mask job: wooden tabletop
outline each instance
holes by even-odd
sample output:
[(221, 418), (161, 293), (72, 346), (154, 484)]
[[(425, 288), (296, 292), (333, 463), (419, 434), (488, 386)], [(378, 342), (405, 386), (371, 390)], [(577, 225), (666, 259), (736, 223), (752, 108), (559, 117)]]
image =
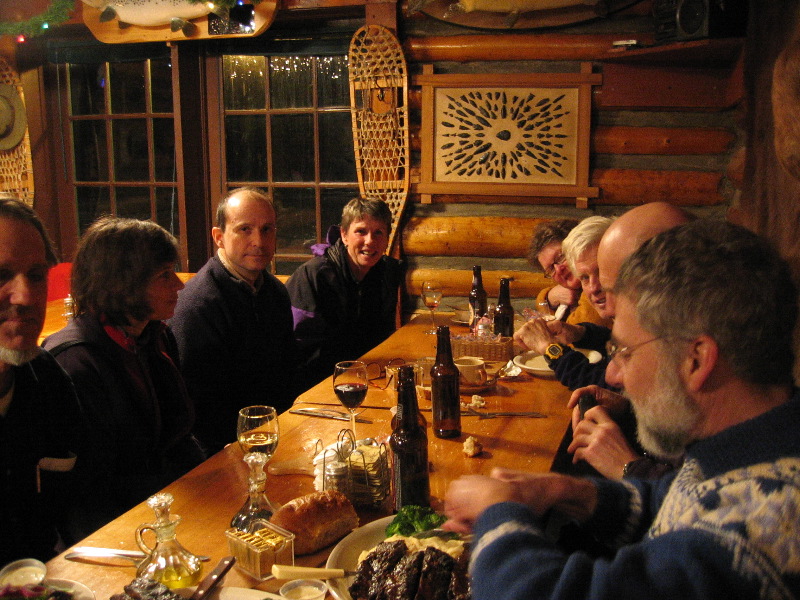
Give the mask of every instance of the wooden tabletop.
[[(429, 429), (429, 455), (432, 466), (431, 477), (432, 505), (439, 510), (448, 484), (461, 475), (473, 473), (488, 474), (494, 466), (504, 466), (535, 472), (548, 472), (570, 417), (566, 404), (570, 392), (555, 380), (525, 375), (517, 380), (502, 382), (482, 394), (486, 401), (486, 410), (535, 410), (547, 414), (546, 418), (505, 417), (481, 420), (471, 416), (462, 416), (462, 436), (446, 441), (435, 437)], [(211, 555), (204, 572), (229, 553), (224, 532), (247, 497), (247, 467), (242, 460), (243, 454), (237, 444), (233, 443), (166, 488), (174, 497), (173, 512), (183, 518), (177, 529), (178, 540), (193, 553)], [(286, 413), (280, 415), (280, 444), (270, 464), (274, 467), (299, 458), (311, 462), (315, 440), (320, 439), (326, 444), (334, 443), (345, 422)], [(93, 589), (98, 600), (105, 600), (135, 578), (134, 564), (124, 561), (95, 562), (66, 560), (63, 554), (48, 562), (48, 577), (76, 580)], [(428, 320), (422, 319), (402, 327), (385, 342), (365, 355), (364, 361), (385, 364), (391, 359), (413, 360), (435, 354), (435, 336), (423, 333), (431, 326)], [(130, 549), (137, 549), (133, 533), (140, 524), (153, 522), (153, 511), (143, 502), (81, 541), (79, 545)], [(358, 438), (369, 436), (383, 442), (390, 434), (390, 408), (395, 402), (389, 391), (380, 389), (386, 382), (381, 378), (369, 389), (361, 416), (371, 420), (371, 424), (357, 423)], [(283, 503), (314, 490), (312, 477), (304, 475), (268, 475), (267, 492), (271, 499)], [(311, 407), (326, 404), (341, 409), (329, 378), (296, 398), (295, 407)], [(261, 583), (235, 568), (227, 574), (224, 585), (260, 589), (275, 592), (281, 585), (273, 579)], [(462, 452), (462, 443), (471, 434), (483, 444), (483, 454), (469, 459)], [(296, 565), (324, 566), (331, 547), (312, 555), (296, 557)], [(358, 509), (362, 525), (389, 514), (388, 510)], [(420, 400), (420, 408), (430, 408), (429, 400)], [(453, 331), (465, 333), (466, 328), (452, 327)], [(425, 413), (430, 424), (430, 411)]]

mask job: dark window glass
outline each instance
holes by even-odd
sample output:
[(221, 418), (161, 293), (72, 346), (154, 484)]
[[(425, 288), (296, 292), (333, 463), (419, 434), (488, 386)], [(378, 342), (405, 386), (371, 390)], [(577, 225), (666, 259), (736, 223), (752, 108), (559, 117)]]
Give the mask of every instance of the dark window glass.
[(265, 181), (267, 177), (266, 126), (266, 117), (262, 115), (251, 115), (247, 116), (227, 116), (225, 120), (226, 154), (228, 181), (245, 181), (252, 182)]
[(160, 187), (156, 189), (156, 222), (166, 229), (176, 237), (179, 237), (180, 228), (179, 223), (179, 210), (178, 193), (176, 188), (168, 187)]
[(109, 194), (109, 189), (105, 187), (76, 186), (75, 190), (79, 233), (81, 234), (98, 218), (103, 215), (110, 214), (111, 210)]
[(163, 182), (173, 182), (176, 180), (175, 163), (175, 142), (172, 118), (153, 118), (153, 146), (155, 173), (155, 180)]
[(272, 120), (272, 143), (273, 177), (275, 182), (315, 181), (314, 160), (314, 143), (313, 116), (309, 114), (301, 115), (273, 115)]
[(170, 113), (173, 111), (172, 90), (172, 73), (171, 62), (167, 57), (162, 59), (152, 59), (150, 62), (151, 86), (152, 104), (152, 111), (158, 113)]
[(346, 107), (350, 106), (347, 56), (328, 56), (319, 58), (317, 62), (317, 79), (319, 107)]
[(281, 253), (298, 254), (309, 252), (309, 247), (316, 242), (316, 226), (315, 193), (313, 188), (274, 188), (273, 197), (278, 213), (277, 251)]
[(313, 107), (313, 62), (311, 57), (299, 56), (291, 56), (289, 57), (270, 57), (269, 62), (270, 91), (271, 109)]
[(112, 136), (114, 156), (114, 176), (117, 181), (149, 181), (148, 161), (149, 157), (149, 149), (145, 119), (120, 119), (112, 122)]
[(117, 114), (146, 113), (145, 62), (134, 62), (132, 63), (109, 63), (110, 76), (111, 112)]
[(116, 187), (116, 214), (121, 217), (145, 220), (151, 218), (151, 207), (148, 187)]
[(109, 177), (105, 122), (94, 120), (89, 121), (76, 121), (72, 122), (75, 176), (75, 181), (107, 181)]
[(262, 56), (224, 56), (222, 62), (224, 99), (226, 108), (236, 110), (259, 109), (263, 110), (266, 106), (265, 76), (266, 68), (266, 58)]
[(357, 180), (353, 143), (351, 131), (351, 117), (349, 112), (334, 112), (330, 113), (320, 113), (319, 118), (320, 174), (321, 181), (336, 182), (345, 182)]
[(105, 67), (103, 62), (98, 64), (82, 64), (69, 66), (70, 80), (70, 94), (71, 114), (76, 115), (93, 115), (105, 113), (104, 91), (106, 82)]
[(353, 198), (359, 195), (359, 191), (357, 187), (351, 188), (323, 188), (321, 191), (321, 221), (323, 228), (323, 238), (331, 225), (339, 225), (341, 221), (342, 210), (347, 203)]

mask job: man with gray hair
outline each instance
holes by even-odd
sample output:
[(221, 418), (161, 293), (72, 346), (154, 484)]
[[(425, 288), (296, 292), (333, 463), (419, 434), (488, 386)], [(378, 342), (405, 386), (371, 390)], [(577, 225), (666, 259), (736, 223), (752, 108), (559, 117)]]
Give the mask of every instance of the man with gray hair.
[[(800, 596), (800, 442), (800, 394), (792, 382), (793, 340), (799, 297), (788, 266), (767, 241), (741, 227), (726, 222), (704, 220), (673, 228), (644, 243), (621, 267), (614, 288), (616, 309), (607, 379), (624, 390), (636, 413), (640, 440), (647, 450), (662, 456), (685, 457), (682, 467), (656, 481), (630, 480), (622, 482), (495, 470), (491, 477), (469, 476), (452, 483), (446, 497), (447, 528), (474, 532), (470, 567), (474, 599), (508, 600), (518, 598), (699, 598), (795, 598)], [(583, 552), (566, 553), (546, 538), (544, 516), (552, 511), (564, 512), (609, 548), (608, 556), (594, 558)], [(759, 289), (759, 302), (752, 302), (752, 289)]]
[(39, 348), (38, 341), (44, 322), (47, 299), (47, 278), (50, 267), (57, 262), (52, 245), (41, 222), (31, 208), (15, 199), (0, 197), (0, 499), (0, 565), (24, 557), (35, 557), (45, 561), (55, 555), (60, 536), (62, 541), (70, 541), (67, 523), (70, 492), (78, 448), (79, 407), (71, 381), (51, 356)]

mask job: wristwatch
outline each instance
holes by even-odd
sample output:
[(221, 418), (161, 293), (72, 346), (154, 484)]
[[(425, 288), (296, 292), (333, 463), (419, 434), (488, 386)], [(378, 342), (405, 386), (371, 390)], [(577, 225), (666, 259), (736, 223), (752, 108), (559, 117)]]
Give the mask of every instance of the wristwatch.
[(564, 347), (557, 343), (551, 343), (545, 350), (545, 356), (548, 360), (555, 360), (561, 357), (564, 353)]

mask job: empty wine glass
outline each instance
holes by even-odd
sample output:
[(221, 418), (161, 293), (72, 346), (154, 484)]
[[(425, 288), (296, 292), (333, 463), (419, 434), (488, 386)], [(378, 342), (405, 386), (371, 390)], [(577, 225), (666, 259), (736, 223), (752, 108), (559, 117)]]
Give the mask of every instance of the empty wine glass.
[(441, 284), (436, 280), (427, 280), (423, 282), (422, 291), (422, 298), (425, 306), (429, 308), (431, 312), (432, 329), (426, 332), (429, 334), (436, 334), (436, 329), (435, 316), (434, 312), (440, 303), (443, 294)]
[(333, 385), (334, 391), (342, 405), (350, 412), (350, 423), (353, 439), (357, 439), (355, 427), (356, 417), (355, 411), (363, 402), (367, 393), (368, 381), (366, 364), (361, 361), (345, 361), (336, 363), (333, 378)]
[(272, 457), (277, 448), (279, 437), (279, 427), (276, 409), (269, 406), (256, 405), (243, 408), (239, 412), (237, 424), (237, 437), (239, 445), (245, 454), (249, 452), (260, 452), (266, 455), (268, 460)]

